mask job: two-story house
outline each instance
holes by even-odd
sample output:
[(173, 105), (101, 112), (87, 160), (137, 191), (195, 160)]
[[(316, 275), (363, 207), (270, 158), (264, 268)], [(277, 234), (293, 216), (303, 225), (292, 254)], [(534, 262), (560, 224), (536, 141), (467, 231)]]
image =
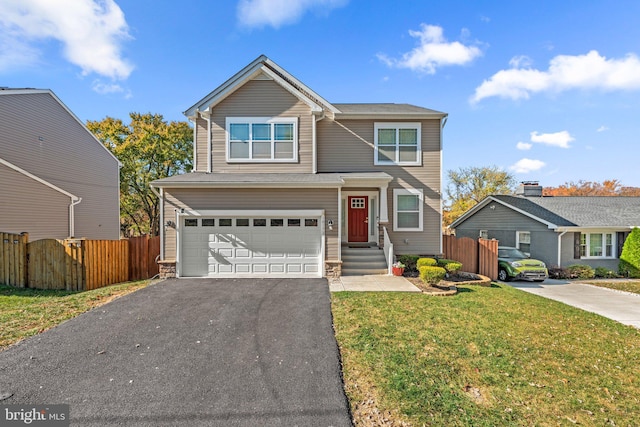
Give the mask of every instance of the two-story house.
[(265, 56), (261, 56), (184, 112), (194, 126), (194, 172), (152, 182), (161, 199), (162, 224), (161, 268), (163, 276), (194, 277), (309, 277), (339, 276), (343, 268), (343, 252), (353, 247), (365, 247), (391, 261), (394, 254), (440, 254), (442, 250), (441, 225), (441, 175), (442, 131), (448, 114), (407, 104), (332, 104)]

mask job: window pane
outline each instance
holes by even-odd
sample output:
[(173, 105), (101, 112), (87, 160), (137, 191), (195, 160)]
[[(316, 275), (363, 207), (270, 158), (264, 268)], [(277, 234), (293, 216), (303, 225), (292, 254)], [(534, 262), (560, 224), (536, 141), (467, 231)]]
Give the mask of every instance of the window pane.
[(293, 124), (274, 124), (275, 130), (275, 140), (284, 141), (293, 141)]
[(590, 234), (590, 239), (589, 237), (590, 244), (590, 248), (589, 255), (592, 256), (602, 256), (602, 234)]
[(313, 227), (318, 226), (318, 220), (316, 219), (305, 219), (305, 226), (308, 227)]
[(215, 219), (211, 218), (206, 218), (202, 219), (202, 225), (203, 227), (208, 226), (215, 226)]
[(247, 218), (239, 218), (237, 219), (236, 220), (236, 226), (243, 227), (249, 226), (249, 219)]
[(417, 145), (417, 129), (399, 129), (399, 144), (404, 145), (409, 144), (413, 145)]
[(386, 162), (395, 161), (395, 153), (396, 149), (395, 145), (391, 146), (379, 146), (378, 149), (378, 161)]
[(240, 140), (247, 141), (249, 138), (249, 124), (230, 124), (230, 140)]
[(271, 142), (253, 142), (253, 159), (271, 159)]
[(398, 212), (397, 215), (398, 224), (397, 225), (398, 228), (419, 228), (419, 212)]
[(613, 246), (612, 241), (613, 243), (612, 234), (605, 234), (606, 238), (606, 244), (605, 246), (606, 250), (606, 254), (604, 254), (608, 257), (612, 257), (613, 255)]
[(266, 226), (266, 219), (253, 219), (253, 226), (256, 227), (262, 227)]
[(397, 195), (397, 212), (404, 211), (419, 211), (419, 197), (416, 195)]
[(394, 129), (378, 129), (378, 144), (381, 145), (387, 145), (392, 144), (390, 145), (395, 145), (396, 141), (396, 130)]
[(271, 124), (252, 124), (252, 139), (255, 141), (259, 140), (262, 141), (271, 141)]
[(298, 227), (302, 224), (301, 223), (300, 219), (288, 219), (288, 223), (287, 221), (289, 227)]
[(270, 222), (270, 226), (273, 227), (283, 227), (284, 225), (284, 220), (282, 219), (271, 219)]
[(219, 226), (231, 226), (232, 224), (232, 219), (228, 218), (222, 218), (224, 219), (219, 219)]
[(198, 221), (197, 219), (185, 218), (184, 225), (187, 227), (193, 227), (198, 225)]
[(276, 141), (275, 144), (275, 159), (294, 159), (293, 146), (293, 142), (280, 142)]
[(417, 160), (417, 147), (415, 146), (400, 146), (399, 149), (400, 149), (399, 154), (399, 161), (402, 162), (416, 162)]
[(249, 159), (249, 142), (230, 142), (230, 159)]
[(530, 232), (519, 232), (519, 242), (522, 243), (530, 243)]

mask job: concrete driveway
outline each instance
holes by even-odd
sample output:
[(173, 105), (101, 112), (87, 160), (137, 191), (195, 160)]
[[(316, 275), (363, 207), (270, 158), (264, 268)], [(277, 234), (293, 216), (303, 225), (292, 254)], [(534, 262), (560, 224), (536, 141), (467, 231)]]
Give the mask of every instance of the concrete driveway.
[(70, 404), (72, 425), (115, 426), (197, 425), (202, 426), (278, 426), (282, 425), (351, 426), (351, 421), (341, 379), (339, 354), (332, 327), (328, 283), (323, 279), (193, 279), (180, 279), (161, 282), (102, 306), (0, 353), (0, 393), (14, 393), (0, 404)]
[(582, 284), (559, 280), (548, 279), (541, 283), (535, 283), (520, 281), (509, 282), (508, 284), (518, 289), (567, 304), (614, 320), (624, 324), (640, 328), (640, 295), (598, 287), (586, 284)]

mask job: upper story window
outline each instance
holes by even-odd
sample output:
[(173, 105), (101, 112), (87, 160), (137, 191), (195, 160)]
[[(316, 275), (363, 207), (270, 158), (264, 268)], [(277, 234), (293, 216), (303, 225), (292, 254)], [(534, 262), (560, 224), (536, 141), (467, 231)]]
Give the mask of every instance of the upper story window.
[(297, 126), (297, 118), (263, 118), (229, 117), (226, 121), (227, 149), (227, 161), (232, 162), (296, 162), (298, 149)]
[(421, 165), (421, 126), (419, 122), (404, 123), (392, 122), (385, 123), (374, 123), (375, 156), (374, 165)]

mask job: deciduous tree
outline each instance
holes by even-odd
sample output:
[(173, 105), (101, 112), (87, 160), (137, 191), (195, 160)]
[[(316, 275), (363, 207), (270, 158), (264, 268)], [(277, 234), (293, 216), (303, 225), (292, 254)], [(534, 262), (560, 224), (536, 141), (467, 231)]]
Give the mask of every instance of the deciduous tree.
[(443, 214), (443, 225), (446, 226), (450, 224), (490, 194), (513, 194), (516, 182), (515, 178), (509, 173), (495, 166), (489, 167), (472, 167), (460, 168), (457, 170), (450, 170), (447, 172), (448, 182), (446, 189), (447, 198)]
[(640, 188), (636, 187), (626, 187), (621, 184), (619, 180), (615, 179), (611, 180), (604, 180), (602, 183), (582, 180), (575, 182), (568, 182), (556, 187), (545, 187), (543, 190), (543, 196), (640, 196)]
[(96, 136), (121, 162), (120, 177), (121, 226), (125, 235), (148, 234), (157, 235), (159, 231), (159, 199), (152, 191), (149, 184), (151, 181), (190, 171), (192, 167), (193, 132), (187, 122), (166, 122), (161, 114), (143, 114), (132, 112), (130, 116), (130, 123), (126, 124), (120, 119), (108, 117), (100, 121), (88, 121), (87, 126)]

